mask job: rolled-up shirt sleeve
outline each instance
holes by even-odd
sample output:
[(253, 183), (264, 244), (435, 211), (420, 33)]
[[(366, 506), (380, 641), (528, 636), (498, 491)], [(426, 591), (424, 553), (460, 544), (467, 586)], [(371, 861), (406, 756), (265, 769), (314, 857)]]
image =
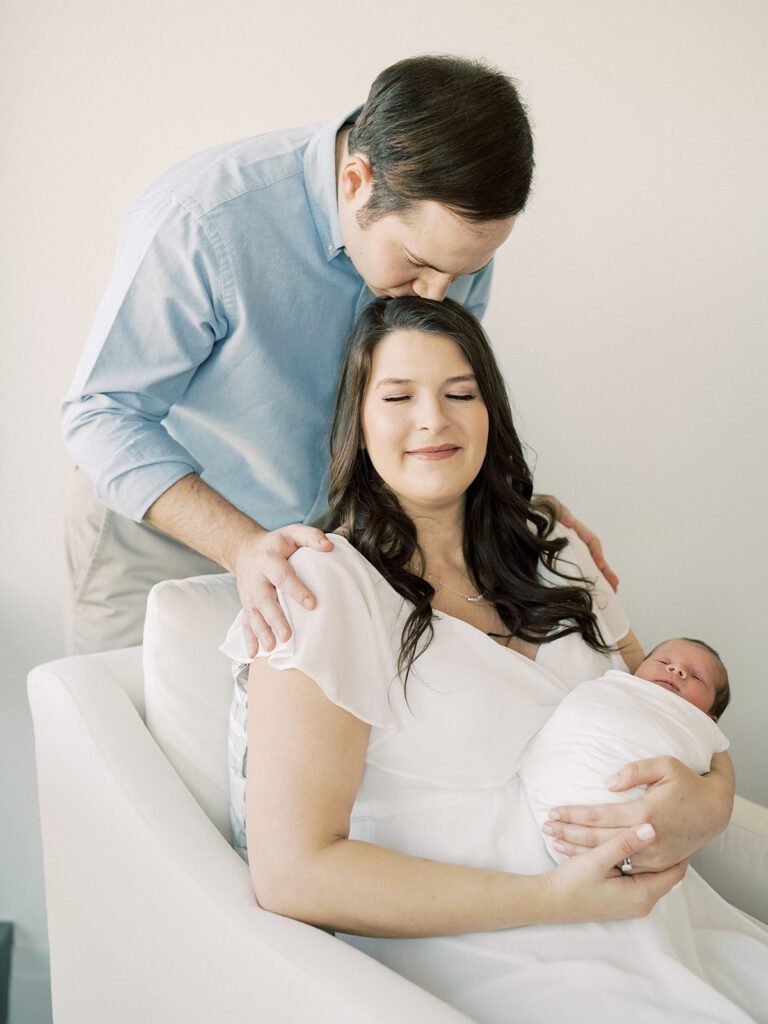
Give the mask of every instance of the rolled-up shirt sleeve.
[(97, 497), (115, 511), (139, 522), (151, 504), (176, 481), (191, 473), (203, 473), (204, 467), (168, 432), (163, 421), (215, 346), (227, 336), (229, 324), (225, 306), (227, 274), (226, 252), (210, 225), (204, 228), (191, 202), (167, 193), (129, 212), (123, 227), (114, 270), (74, 380), (61, 408), (65, 445), (79, 467), (94, 481)]

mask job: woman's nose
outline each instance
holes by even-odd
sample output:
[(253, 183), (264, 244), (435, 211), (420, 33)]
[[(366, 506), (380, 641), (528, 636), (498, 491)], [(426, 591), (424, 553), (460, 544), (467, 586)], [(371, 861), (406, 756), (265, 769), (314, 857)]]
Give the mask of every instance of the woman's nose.
[(428, 430), (435, 434), (439, 432), (447, 426), (448, 420), (442, 405), (439, 401), (423, 401), (419, 410), (419, 427), (423, 430)]

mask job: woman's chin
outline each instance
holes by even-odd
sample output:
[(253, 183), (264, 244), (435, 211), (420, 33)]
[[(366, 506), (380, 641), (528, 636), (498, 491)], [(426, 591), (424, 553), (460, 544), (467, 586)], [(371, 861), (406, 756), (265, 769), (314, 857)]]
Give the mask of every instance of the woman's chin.
[(461, 491), (457, 493), (431, 492), (410, 493), (406, 494), (394, 492), (402, 508), (412, 519), (417, 520), (419, 516), (427, 514), (433, 516), (438, 514), (442, 515), (457, 514), (463, 512), (465, 492)]

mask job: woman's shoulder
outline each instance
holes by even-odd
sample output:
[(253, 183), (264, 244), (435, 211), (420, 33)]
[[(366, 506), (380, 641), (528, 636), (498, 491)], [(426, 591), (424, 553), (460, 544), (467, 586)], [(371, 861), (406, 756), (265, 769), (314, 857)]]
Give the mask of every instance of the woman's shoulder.
[[(631, 628), (629, 620), (616, 594), (596, 564), (587, 545), (574, 530), (556, 521), (549, 536), (550, 539), (563, 539), (567, 542), (556, 558), (556, 569), (567, 577), (575, 575), (582, 577), (589, 587), (593, 598), (593, 606), (598, 618), (604, 637), (608, 643), (615, 644), (626, 637)], [(553, 573), (545, 567), (541, 567), (540, 576), (546, 583), (556, 586), (569, 585), (568, 579)]]
[(288, 608), (298, 623), (299, 618), (311, 619), (311, 628), (317, 628), (321, 622), (328, 627), (341, 625), (363, 627), (367, 620), (371, 627), (390, 635), (405, 610), (405, 601), (381, 574), (348, 540), (337, 534), (327, 534), (333, 546), (333, 551), (321, 551), (306, 547), (298, 550), (290, 559), (291, 565), (300, 579), (315, 596), (317, 603), (315, 609), (307, 613), (285, 597), (278, 589), (281, 604)]
[(575, 530), (556, 521), (553, 525), (547, 540), (565, 540), (566, 544), (557, 557), (558, 568), (573, 573), (574, 569), (591, 582), (594, 578), (600, 574), (586, 544), (578, 535)]
[[(386, 653), (391, 647), (391, 638), (396, 632), (403, 601), (376, 569), (346, 540), (338, 535), (328, 534), (334, 550), (319, 550), (308, 547), (299, 548), (289, 560), (294, 571), (316, 600), (315, 608), (308, 609), (288, 597), (277, 587), (278, 598), (291, 630), (291, 635), (287, 641), (278, 644), (270, 655), (270, 663), (282, 668), (294, 663), (316, 679), (316, 662), (335, 659), (341, 667), (345, 662), (357, 661), (387, 660)], [(220, 649), (240, 666), (251, 662), (245, 647), (242, 630), (242, 612), (239, 613)]]
[(387, 597), (389, 592), (397, 596), (380, 572), (341, 534), (331, 533), (326, 535), (333, 545), (333, 551), (321, 551), (308, 547), (299, 548), (289, 559), (293, 569), (310, 589), (316, 586), (322, 589), (330, 588), (336, 593), (347, 591)]

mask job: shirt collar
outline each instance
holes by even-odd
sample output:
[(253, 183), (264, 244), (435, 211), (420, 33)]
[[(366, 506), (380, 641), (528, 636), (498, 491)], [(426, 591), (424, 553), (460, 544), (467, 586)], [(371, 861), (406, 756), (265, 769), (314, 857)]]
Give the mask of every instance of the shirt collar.
[(343, 248), (338, 210), (336, 170), (336, 135), (341, 126), (356, 119), (362, 107), (358, 106), (342, 119), (324, 124), (311, 138), (306, 148), (303, 161), (305, 185), (313, 218), (328, 262), (334, 259)]

